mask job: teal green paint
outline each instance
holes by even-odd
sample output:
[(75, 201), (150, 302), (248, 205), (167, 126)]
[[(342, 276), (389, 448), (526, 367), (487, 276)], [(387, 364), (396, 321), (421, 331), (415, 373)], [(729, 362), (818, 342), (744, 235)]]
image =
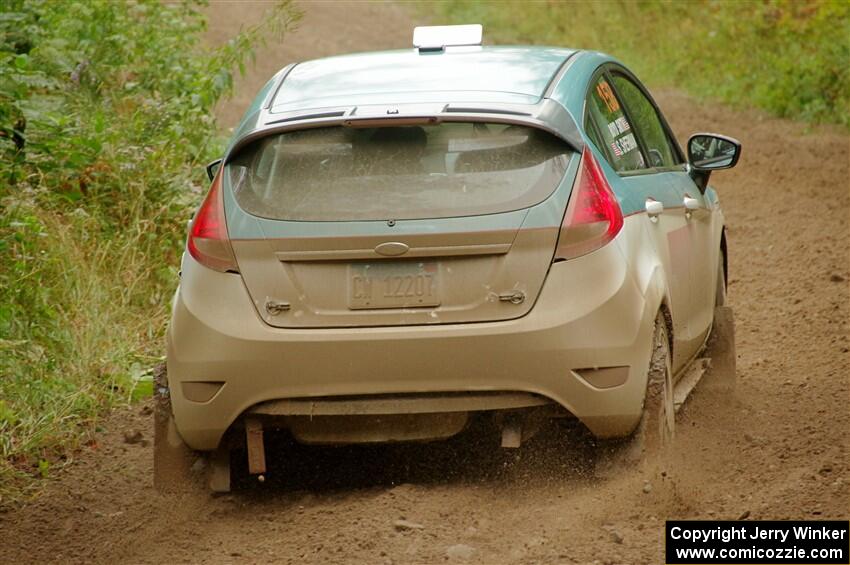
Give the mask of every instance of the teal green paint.
[[(615, 193), (626, 196), (621, 201), (621, 209), (624, 215), (628, 215), (645, 211), (647, 198), (652, 198), (662, 203), (666, 209), (681, 208), (683, 204), (680, 175), (686, 173), (671, 172), (667, 171), (650, 174), (644, 174), (627, 177), (623, 177), (619, 179), (620, 190), (615, 189)], [(695, 186), (691, 182), (691, 187)]]
[(590, 51), (583, 51), (576, 54), (569, 63), (569, 67), (553, 90), (551, 98), (560, 103), (575, 118), (580, 127), (583, 122), (584, 102), (592, 75), (600, 66), (606, 63), (616, 63), (622, 65), (619, 61), (603, 53)]
[(255, 129), (259, 125), (258, 121), (261, 114), (261, 106), (275, 84), (280, 73), (279, 72), (265, 84), (255, 97), (244, 114), (234, 132), (230, 144), (243, 135)]
[(268, 81), (258, 93), (253, 100), (246, 111), (243, 119), (244, 120), (260, 110), (262, 104), (269, 94), (271, 90), (275, 85), (279, 72), (273, 78)]
[(701, 193), (688, 172), (683, 170), (666, 173), (668, 181), (676, 189), (677, 193), (678, 206), (683, 206), (683, 195), (687, 194), (689, 196), (700, 201), (700, 207), (707, 207), (708, 202), (710, 202), (710, 195)]
[[(553, 91), (552, 98), (560, 103), (573, 117), (579, 127), (585, 142), (593, 152), (611, 186), (618, 200), (622, 212), (624, 216), (644, 212), (647, 198), (651, 197), (663, 203), (666, 208), (682, 207), (681, 192), (696, 192), (693, 183), (685, 171), (670, 171), (620, 176), (608, 163), (602, 151), (596, 147), (583, 130), (585, 101), (593, 74), (604, 64), (613, 63), (624, 66), (620, 61), (603, 53), (586, 51), (577, 54)], [(694, 198), (699, 198), (699, 194), (693, 194)]]
[[(272, 104), (272, 112), (344, 107), (370, 104), (448, 102), (481, 102), (531, 104), (538, 102), (552, 78), (567, 58), (573, 55), (566, 71), (554, 87), (551, 97), (562, 105), (582, 128), (585, 97), (592, 74), (604, 63), (622, 63), (600, 52), (579, 52), (559, 47), (449, 47), (446, 52), (421, 54), (416, 49), (346, 55), (301, 63), (291, 70)], [(251, 217), (240, 211), (229, 189), (226, 193), (229, 225), (237, 238), (268, 237), (312, 237), (324, 235), (400, 234), (400, 228), (415, 233), (449, 229), (442, 222), (455, 223), (458, 219), (400, 221), (389, 230), (385, 222), (283, 222)], [(594, 152), (611, 184), (624, 215), (644, 211), (646, 197), (651, 194), (667, 206), (680, 206), (669, 173), (621, 177), (609, 166), (599, 150), (594, 148)], [(520, 222), (525, 228), (546, 227), (560, 224), (579, 159), (572, 159), (563, 183), (550, 198), (530, 209)], [(469, 231), (518, 227), (515, 211), (510, 213), (463, 218), (462, 225)], [(274, 81), (270, 81), (255, 99), (234, 136), (234, 140), (259, 126), (260, 104)], [(325, 233), (331, 224), (336, 233)], [(594, 147), (582, 130), (586, 143)]]
[[(624, 215), (644, 212), (647, 196), (660, 201), (668, 208), (681, 207), (681, 191), (701, 199), (687, 173), (681, 170), (620, 177), (583, 131), (584, 104), (592, 75), (602, 64), (621, 62), (603, 53), (547, 47), (449, 47), (445, 52), (420, 53), (414, 49), (347, 55), (299, 63), (292, 69), (272, 103), (271, 113), (384, 104), (470, 102), (486, 103), (535, 104), (539, 101), (553, 77), (569, 57), (567, 68), (553, 88), (551, 98), (559, 103), (571, 114), (609, 181)], [(340, 222), (295, 222), (269, 220), (250, 216), (237, 206), (229, 184), (229, 176), (225, 176), (225, 203), (231, 238), (258, 238), (381, 235), (391, 236), (451, 231), (475, 231), (548, 227), (560, 225), (580, 159), (572, 158), (561, 184), (549, 198), (529, 209), (499, 214), (428, 220), (400, 220), (392, 228), (383, 221)], [(262, 89), (252, 103), (234, 135), (235, 140), (260, 126), (261, 105), (276, 82), (273, 78)], [(717, 203), (717, 193), (710, 187), (703, 198), (706, 203)]]

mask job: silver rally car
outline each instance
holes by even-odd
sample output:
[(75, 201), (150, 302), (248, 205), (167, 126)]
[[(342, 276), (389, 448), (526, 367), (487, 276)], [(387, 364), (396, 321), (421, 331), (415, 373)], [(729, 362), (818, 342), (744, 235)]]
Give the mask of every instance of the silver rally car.
[(625, 66), (603, 53), (548, 47), (480, 46), (481, 26), (417, 27), (413, 49), (349, 55), (287, 65), (265, 85), (246, 113), (222, 159), (210, 165), (211, 188), (191, 223), (168, 335), (167, 369), (157, 386), (155, 483), (162, 488), (178, 485), (199, 452), (211, 452), (211, 488), (229, 490), (231, 452), (247, 453), (249, 473), (266, 473), (264, 430), (286, 429), (301, 443), (322, 444), (431, 440), (457, 435), (475, 413), (496, 417), (503, 447), (518, 447), (542, 416), (575, 418), (598, 438), (629, 437), (645, 454), (661, 450), (673, 437), (676, 410), (704, 372), (703, 352), (714, 327), (714, 369), (728, 385), (735, 380), (731, 309), (725, 306), (726, 239), (718, 195), (708, 184), (710, 172), (735, 166), (741, 150), (737, 140), (714, 134), (694, 134), (684, 154), (649, 92)]

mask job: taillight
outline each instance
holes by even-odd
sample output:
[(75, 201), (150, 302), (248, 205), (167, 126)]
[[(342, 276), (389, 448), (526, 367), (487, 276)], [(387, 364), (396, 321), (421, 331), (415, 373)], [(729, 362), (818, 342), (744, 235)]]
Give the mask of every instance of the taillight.
[(619, 232), (623, 225), (623, 216), (616, 198), (598, 163), (589, 149), (584, 148), (578, 172), (560, 232), (554, 260), (571, 259), (592, 252), (610, 242)]
[(192, 257), (200, 263), (209, 268), (222, 272), (238, 272), (238, 268), (229, 239), (226, 226), (222, 192), (222, 167), (213, 181), (206, 197), (196, 215), (190, 228), (187, 246)]

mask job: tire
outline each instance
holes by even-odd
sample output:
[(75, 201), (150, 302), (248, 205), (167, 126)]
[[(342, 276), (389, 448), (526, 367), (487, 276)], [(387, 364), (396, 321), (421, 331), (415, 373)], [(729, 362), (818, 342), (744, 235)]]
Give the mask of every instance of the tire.
[(179, 493), (193, 488), (197, 480), (197, 473), (192, 471), (200, 456), (182, 440), (176, 427), (171, 405), (165, 366), (164, 364), (156, 369), (154, 388), (154, 488), (160, 492), (169, 493)]
[(727, 298), (727, 291), (725, 267), (725, 255), (721, 250), (718, 260), (718, 275), (716, 287), (715, 303), (715, 307), (725, 306)]
[(651, 357), (647, 377), (647, 384), (642, 417), (633, 439), (639, 448), (643, 459), (651, 460), (657, 457), (671, 446), (675, 432), (675, 412), (673, 391), (670, 343), (665, 316), (659, 311), (654, 323)]
[(659, 312), (654, 322), (650, 359), (647, 377), (647, 383), (641, 419), (637, 427), (630, 437), (617, 440), (606, 440), (599, 442), (596, 455), (595, 469), (597, 476), (605, 478), (619, 475), (632, 469), (638, 463), (652, 463), (660, 459), (672, 444), (675, 431), (675, 408), (673, 400), (672, 370), (669, 335), (664, 314)]

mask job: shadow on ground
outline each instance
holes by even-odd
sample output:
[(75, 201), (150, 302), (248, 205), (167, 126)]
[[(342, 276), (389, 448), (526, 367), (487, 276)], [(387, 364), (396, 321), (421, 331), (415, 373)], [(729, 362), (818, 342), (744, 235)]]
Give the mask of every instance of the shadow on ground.
[(248, 475), (246, 453), (242, 450), (233, 450), (233, 491), (252, 494), (283, 493), (304, 490), (314, 491), (351, 490), (374, 487), (390, 487), (404, 483), (426, 485), (477, 483), (485, 484), (533, 481), (540, 484), (573, 480), (582, 481), (594, 478), (594, 445), (585, 429), (571, 421), (551, 421), (518, 449), (502, 449), (497, 428), (485, 419), (476, 419), (460, 434), (447, 440), (422, 443), (334, 446), (309, 446), (296, 443), (286, 431), (266, 433), (267, 472), (263, 483)]

